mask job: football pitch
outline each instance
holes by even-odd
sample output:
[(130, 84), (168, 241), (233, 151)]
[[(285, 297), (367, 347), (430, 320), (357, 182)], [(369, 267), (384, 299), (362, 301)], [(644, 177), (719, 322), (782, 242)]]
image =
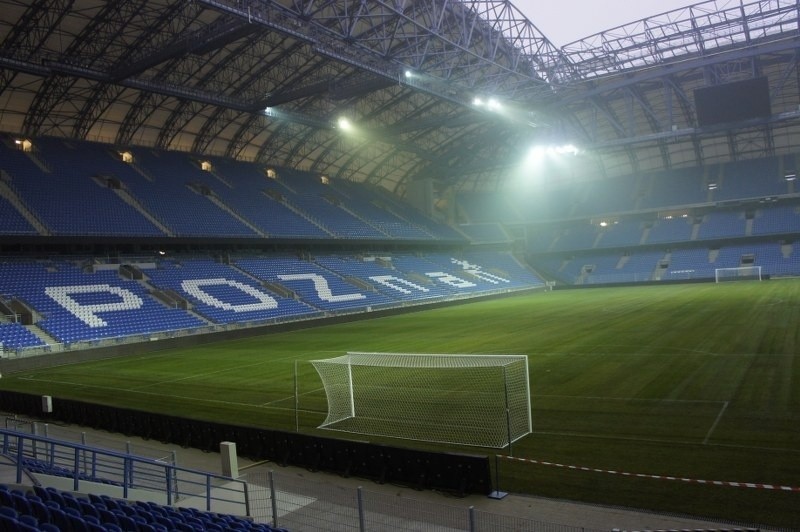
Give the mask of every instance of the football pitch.
[[(0, 381), (0, 388), (188, 417), (337, 437), (349, 435), (315, 428), (326, 418), (325, 394), (309, 360), (338, 357), (347, 352), (524, 354), (528, 356), (534, 432), (507, 449), (449, 447), (450, 451), (497, 455), (496, 472), (501, 490), (796, 528), (800, 519), (800, 279), (658, 286), (601, 288), (544, 292), (250, 338), (6, 375)], [(435, 447), (403, 440), (391, 440), (392, 445)]]

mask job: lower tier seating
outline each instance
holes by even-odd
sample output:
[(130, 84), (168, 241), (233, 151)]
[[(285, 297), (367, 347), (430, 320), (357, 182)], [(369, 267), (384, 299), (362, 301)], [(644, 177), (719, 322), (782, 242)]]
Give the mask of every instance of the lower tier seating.
[[(431, 253), (425, 256), (393, 253), (379, 253), (371, 256), (331, 255), (303, 259), (281, 254), (232, 256), (229, 264), (218, 262), (210, 257), (198, 256), (105, 264), (98, 261), (22, 260), (0, 263), (0, 297), (13, 299), (29, 309), (34, 326), (0, 323), (0, 342), (5, 352), (40, 347), (49, 344), (77, 344), (150, 339), (153, 334), (176, 335), (208, 330), (213, 327), (230, 325), (249, 326), (312, 318), (344, 312), (351, 313), (401, 306), (407, 303), (467, 297), (501, 291), (536, 288), (543, 285), (543, 281), (506, 252), (488, 252), (457, 257), (447, 253)], [(41, 331), (43, 340), (29, 329)]]
[(192, 508), (179, 508), (141, 501), (131, 502), (98, 495), (75, 495), (70, 492), (36, 486), (29, 490), (15, 489), (0, 484), (0, 530), (27, 532), (32, 531), (55, 532), (61, 531), (88, 532), (119, 532), (128, 531), (151, 532), (249, 531), (256, 532), (286, 532), (285, 529), (271, 527), (265, 524), (255, 523), (248, 519), (231, 515), (202, 511)]

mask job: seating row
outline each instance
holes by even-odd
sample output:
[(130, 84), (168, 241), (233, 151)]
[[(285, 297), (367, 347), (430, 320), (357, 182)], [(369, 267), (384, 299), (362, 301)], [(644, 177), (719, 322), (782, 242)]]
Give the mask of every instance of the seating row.
[[(266, 177), (264, 168), (253, 163), (217, 158), (199, 161), (190, 154), (140, 148), (130, 150), (135, 162), (125, 162), (117, 150), (109, 146), (92, 142), (46, 138), (34, 139), (35, 151), (30, 153), (20, 151), (6, 135), (0, 138), (0, 173), (4, 181), (0, 196), (0, 235), (39, 234), (16, 205), (21, 205), (53, 235), (87, 235), (143, 237), (212, 237), (301, 239), (440, 240), (465, 240), (463, 236), (400, 201), (394, 200), (370, 187), (327, 179), (324, 184), (320, 176), (295, 170), (271, 169), (274, 178)], [(15, 203), (3, 196), (16, 195)]]
[(780, 242), (754, 242), (745, 244), (729, 245), (712, 249), (706, 247), (665, 250), (637, 250), (625, 252), (585, 252), (567, 255), (530, 256), (535, 268), (569, 284), (590, 284), (623, 283), (664, 280), (715, 279), (715, 271), (720, 268), (737, 268), (745, 266), (760, 266), (762, 276), (800, 276), (800, 245), (790, 245)]
[[(703, 167), (680, 168), (604, 179), (582, 180), (576, 185), (575, 179), (550, 179), (549, 183), (518, 190), (511, 194), (505, 191), (495, 193), (484, 191), (459, 193), (456, 201), (464, 223), (487, 223), (498, 222), (509, 224), (578, 218), (591, 218), (604, 215), (654, 210), (663, 210), (696, 205), (745, 200), (749, 201), (793, 195), (797, 192), (795, 181), (787, 175), (796, 167), (795, 154), (749, 160), (743, 160)], [(559, 170), (554, 168), (551, 173), (556, 176)]]
[[(138, 281), (121, 276), (117, 265), (88, 269), (69, 262), (45, 261), (20, 261), (0, 263), (0, 293), (16, 299), (29, 307), (36, 318), (36, 326), (59, 342), (67, 344), (195, 330), (213, 325), (271, 323), (319, 317), (326, 314), (360, 312), (399, 306), (411, 301), (421, 302), (540, 287), (544, 282), (508, 253), (494, 251), (456, 256), (446, 253), (430, 253), (424, 256), (399, 253), (378, 254), (370, 256), (324, 255), (308, 260), (281, 254), (233, 256), (227, 265), (207, 257), (165, 258), (137, 265), (144, 278)], [(43, 343), (22, 325), (6, 324), (0, 327), (0, 341), (9, 349), (18, 349)]]
[(35, 486), (30, 490), (12, 489), (0, 484), (0, 529), (25, 532), (33, 531), (54, 532), (62, 531), (83, 532), (175, 532), (225, 531), (256, 532), (287, 532), (283, 529), (276, 528), (236, 516), (202, 511), (192, 508), (178, 508), (141, 501), (132, 502), (115, 499), (105, 495), (76, 496), (69, 492)]

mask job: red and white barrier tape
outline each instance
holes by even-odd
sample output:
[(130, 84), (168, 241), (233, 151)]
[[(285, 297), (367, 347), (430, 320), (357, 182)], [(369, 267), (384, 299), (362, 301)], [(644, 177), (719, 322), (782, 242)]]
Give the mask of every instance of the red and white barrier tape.
[(553, 467), (590, 472), (624, 476), (629, 477), (642, 478), (660, 480), (677, 481), (696, 484), (744, 488), (769, 490), (789, 492), (800, 492), (800, 487), (759, 483), (724, 481), (717, 481), (660, 475), (656, 475), (610, 470), (606, 470), (582, 466), (568, 465), (538, 460), (505, 456), (506, 459)]

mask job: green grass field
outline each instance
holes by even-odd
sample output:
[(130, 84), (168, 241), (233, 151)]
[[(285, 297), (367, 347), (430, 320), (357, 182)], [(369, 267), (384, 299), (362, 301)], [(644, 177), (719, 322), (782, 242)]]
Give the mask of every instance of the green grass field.
[[(454, 353), (519, 353), (528, 355), (535, 432), (513, 445), (513, 456), (607, 470), (698, 479), (800, 486), (800, 280), (773, 281), (574, 290), (541, 293), (235, 341), (7, 375), (0, 379), (0, 388), (69, 398), (188, 417), (291, 430), (335, 436), (340, 433), (315, 429), (324, 417), (324, 396), (307, 360), (333, 357), (351, 351)], [(761, 490), (650, 479), (500, 459), (498, 471), (502, 490), (800, 528), (800, 491)], [(300, 410), (296, 418), (294, 385), (295, 361), (299, 361)]]

